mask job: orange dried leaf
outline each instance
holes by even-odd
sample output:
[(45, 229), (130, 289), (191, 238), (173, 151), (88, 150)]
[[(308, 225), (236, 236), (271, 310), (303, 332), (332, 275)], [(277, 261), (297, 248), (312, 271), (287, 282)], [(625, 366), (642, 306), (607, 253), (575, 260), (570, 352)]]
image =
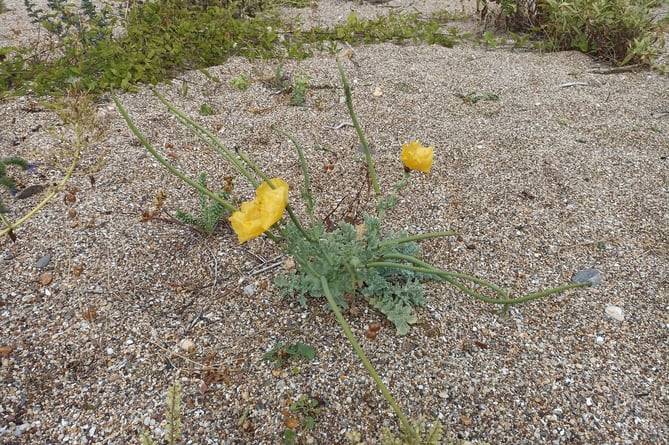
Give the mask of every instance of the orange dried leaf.
[(284, 422), (284, 424), (287, 428), (294, 429), (298, 427), (300, 423), (299, 420), (293, 417), (288, 417)]
[(51, 283), (53, 278), (51, 273), (47, 272), (46, 272), (42, 274), (40, 278), (40, 281), (43, 286), (46, 286)]
[(2, 355), (2, 357), (6, 359), (9, 358), (9, 354), (13, 351), (13, 348), (12, 347), (7, 345), (8, 346), (1, 346), (0, 349), (0, 355)]

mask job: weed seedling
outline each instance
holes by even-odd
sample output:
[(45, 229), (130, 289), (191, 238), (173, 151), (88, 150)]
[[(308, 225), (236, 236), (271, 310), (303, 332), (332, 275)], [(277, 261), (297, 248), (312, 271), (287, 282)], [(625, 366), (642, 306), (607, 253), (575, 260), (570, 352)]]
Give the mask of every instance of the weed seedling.
[(212, 107), (207, 104), (202, 104), (200, 108), (200, 115), (203, 116), (210, 116), (214, 114)]
[[(212, 199), (205, 194), (200, 192), (199, 197), (201, 215), (197, 216), (177, 209), (176, 218), (182, 223), (193, 226), (200, 231), (210, 236), (215, 230), (219, 222), (224, 218), (229, 215), (229, 211), (217, 201)], [(228, 179), (224, 189), (217, 192), (220, 198), (225, 200), (229, 199), (232, 188), (232, 179)], [(203, 171), (198, 178), (198, 183), (204, 188), (207, 184), (207, 175)]]
[(301, 358), (307, 361), (313, 360), (315, 357), (315, 348), (299, 342), (291, 345), (283, 345), (282, 343), (278, 342), (267, 352), (263, 355), (263, 359), (273, 362), (276, 369), (281, 368), (285, 365), (286, 361), (292, 358)]
[(245, 74), (243, 73), (231, 79), (229, 82), (232, 87), (237, 89), (241, 91), (243, 91), (249, 88), (250, 86), (250, 78)]

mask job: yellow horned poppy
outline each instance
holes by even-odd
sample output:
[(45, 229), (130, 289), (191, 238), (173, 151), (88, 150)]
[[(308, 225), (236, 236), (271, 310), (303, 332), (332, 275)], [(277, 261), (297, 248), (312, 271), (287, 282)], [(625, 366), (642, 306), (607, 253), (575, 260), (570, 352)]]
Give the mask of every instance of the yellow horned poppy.
[(419, 141), (415, 141), (403, 145), (401, 158), (405, 166), (409, 169), (414, 170), (419, 170), (429, 174), (433, 161), (433, 147), (425, 147)]
[(229, 219), (234, 230), (237, 234), (240, 243), (256, 237), (262, 234), (280, 220), (287, 205), (288, 201), (288, 184), (280, 178), (272, 178), (271, 182), (277, 188), (273, 189), (266, 183), (261, 184), (256, 191), (256, 198), (249, 202), (242, 203), (240, 211), (235, 212)]

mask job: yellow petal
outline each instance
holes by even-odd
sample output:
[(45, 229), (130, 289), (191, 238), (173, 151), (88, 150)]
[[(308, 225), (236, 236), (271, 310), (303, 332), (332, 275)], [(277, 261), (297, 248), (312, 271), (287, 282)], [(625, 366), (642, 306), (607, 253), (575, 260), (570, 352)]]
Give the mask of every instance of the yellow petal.
[(419, 170), (429, 174), (433, 161), (433, 147), (426, 147), (417, 141), (413, 141), (413, 142), (403, 145), (401, 159), (406, 167), (413, 170)]
[(280, 178), (272, 178), (271, 181), (276, 188), (272, 189), (270, 185), (266, 183), (261, 184), (256, 191), (256, 198), (248, 202), (242, 203), (240, 211), (235, 212), (229, 219), (234, 230), (237, 234), (240, 243), (256, 237), (260, 235), (272, 227), (282, 216), (288, 201), (288, 184)]
[(260, 215), (261, 225), (267, 230), (281, 219), (288, 202), (288, 184), (280, 178), (272, 178), (271, 181), (276, 188), (272, 189), (269, 184), (265, 182), (257, 189), (256, 193), (260, 208)]
[(261, 212), (257, 200), (254, 201), (243, 203), (240, 211), (235, 212), (229, 219), (233, 229), (238, 236), (239, 243), (242, 243), (248, 240), (256, 237), (260, 235), (266, 230), (262, 225), (260, 219)]

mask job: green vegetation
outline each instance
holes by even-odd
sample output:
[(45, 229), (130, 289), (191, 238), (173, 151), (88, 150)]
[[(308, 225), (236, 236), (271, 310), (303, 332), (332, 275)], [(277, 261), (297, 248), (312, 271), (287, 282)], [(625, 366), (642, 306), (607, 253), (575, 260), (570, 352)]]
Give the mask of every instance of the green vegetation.
[[(46, 28), (48, 38), (44, 48), (0, 48), (0, 91), (21, 94), (31, 90), (40, 95), (61, 95), (72, 84), (95, 95), (113, 88), (131, 89), (138, 84), (154, 84), (174, 77), (184, 70), (200, 69), (219, 64), (234, 55), (256, 58), (303, 58), (311, 55), (313, 51), (332, 47), (333, 42), (342, 41), (352, 45), (390, 41), (398, 42), (407, 40), (452, 46), (456, 41), (457, 33), (443, 34), (438, 19), (424, 20), (418, 13), (404, 14), (394, 13), (371, 20), (360, 20), (352, 11), (344, 23), (329, 29), (319, 27), (304, 32), (279, 17), (275, 0), (206, 5), (199, 2), (183, 2), (176, 0), (159, 0), (132, 6), (124, 17), (120, 17), (109, 8), (96, 9), (90, 0), (82, 0), (80, 8), (63, 0), (49, 0), (47, 11), (36, 8), (32, 0), (25, 0), (30, 19)], [(126, 31), (116, 36), (112, 30), (119, 25)], [(299, 89), (294, 101), (301, 101)], [(237, 85), (243, 87), (243, 81)]]
[(310, 431), (315, 428), (316, 420), (321, 410), (321, 402), (317, 399), (302, 395), (297, 401), (291, 404), (290, 411), (297, 417), (292, 417), (286, 420), (287, 427), (283, 436), (285, 445), (292, 445), (297, 444), (297, 427), (305, 431)]
[[(443, 11), (426, 18), (417, 13), (392, 12), (369, 20), (361, 20), (352, 11), (344, 21), (330, 28), (316, 27), (302, 31), (293, 20), (279, 17), (277, 0), (257, 0), (250, 2), (203, 2), (171, 0), (159, 0), (132, 5), (123, 15), (109, 7), (97, 9), (91, 0), (84, 0), (77, 6), (64, 0), (49, 0), (46, 10), (37, 8), (33, 0), (24, 0), (31, 19), (46, 30), (46, 38), (35, 48), (0, 47), (0, 92), (18, 94), (32, 91), (40, 95), (62, 95), (70, 85), (95, 94), (114, 88), (131, 89), (138, 84), (155, 84), (172, 78), (184, 70), (200, 69), (219, 64), (234, 55), (256, 58), (306, 58), (316, 50), (327, 50), (335, 54), (341, 50), (339, 43), (354, 45), (388, 42), (422, 42), (450, 47), (469, 37), (452, 28), (446, 31), (443, 24), (455, 20), (463, 20), (464, 16)], [(653, 22), (648, 9), (666, 0), (576, 0), (569, 2), (550, 0), (531, 2), (524, 0), (500, 0), (490, 4), (488, 0), (478, 0), (482, 16), (494, 16), (509, 30), (516, 47), (532, 46), (549, 50), (576, 49), (622, 64), (639, 62), (652, 65), (659, 49), (664, 45), (663, 32), (669, 23), (669, 18)], [(482, 38), (489, 47), (500, 43), (488, 32)], [(244, 89), (248, 83), (241, 77), (235, 83), (237, 88)], [(293, 100), (298, 106), (303, 99), (297, 90)], [(124, 32), (113, 32), (121, 27)]]
[[(442, 270), (420, 259), (418, 241), (451, 236), (453, 232), (440, 232), (412, 235), (382, 231), (381, 219), (386, 211), (398, 203), (397, 192), (406, 186), (414, 167), (428, 172), (432, 164), (432, 148), (429, 149), (428, 166), (411, 167), (405, 161), (405, 175), (387, 196), (381, 195), (370, 150), (353, 108), (350, 88), (340, 60), (339, 68), (349, 114), (366, 155), (367, 175), (374, 189), (377, 202), (376, 212), (364, 218), (364, 224), (341, 223), (334, 228), (315, 217), (314, 202), (321, 202), (312, 195), (310, 175), (302, 147), (293, 137), (278, 129), (294, 143), (303, 177), (301, 193), (306, 205), (308, 225), (303, 224), (288, 202), (288, 184), (283, 195), (279, 186), (283, 180), (269, 177), (241, 150), (230, 150), (214, 135), (169, 102), (154, 89), (155, 96), (196, 135), (218, 153), (256, 188), (256, 198), (241, 209), (189, 178), (159, 153), (137, 127), (116, 96), (112, 95), (114, 102), (131, 130), (151, 154), (174, 175), (203, 194), (235, 212), (232, 217), (244, 222), (234, 229), (241, 238), (250, 227), (254, 230), (244, 241), (263, 234), (291, 257), (294, 269), (279, 285), (284, 287), (284, 294), (294, 294), (305, 305), (307, 297), (324, 298), (356, 354), (380, 391), (397, 416), (407, 443), (422, 443), (421, 428), (416, 428), (395, 400), (356, 339), (340, 308), (348, 305), (353, 298), (360, 296), (394, 323), (400, 334), (408, 332), (409, 324), (415, 321), (413, 306), (423, 303), (423, 280), (428, 278), (447, 282), (466, 294), (482, 301), (507, 307), (594, 284), (588, 281), (576, 282), (516, 298), (494, 284), (469, 275)], [(278, 343), (262, 357), (281, 367), (286, 359), (297, 355), (311, 360), (315, 353), (312, 348), (300, 343), (286, 347)], [(428, 443), (440, 434), (439, 427), (427, 429)], [(418, 145), (423, 151), (428, 149), (417, 142), (408, 145)], [(266, 219), (272, 222), (264, 226)]]
[[(632, 63), (641, 63), (652, 66), (660, 48), (664, 47), (664, 34), (669, 24), (669, 16), (656, 22), (651, 15), (650, 9), (667, 1), (665, 0), (575, 0), (568, 2), (560, 0), (543, 0), (539, 1), (519, 0), (494, 0), (499, 6), (495, 22), (502, 21), (508, 30), (526, 32), (540, 42), (532, 45), (545, 50), (560, 50), (575, 49), (621, 65)], [(489, 0), (478, 0), (482, 18), (495, 14)], [(485, 42), (491, 46), (496, 46), (499, 42), (488, 33), (484, 37)], [(530, 40), (522, 40), (518, 34), (514, 34), (517, 46), (528, 44)]]
[[(201, 215), (195, 215), (179, 210), (176, 211), (176, 218), (182, 223), (193, 226), (202, 233), (209, 235), (213, 234), (220, 221), (224, 218), (230, 215), (230, 212), (217, 201), (200, 192), (199, 195), (199, 200)], [(230, 198), (230, 193), (232, 190), (231, 178), (224, 187), (224, 190), (218, 191), (218, 196), (222, 199), (226, 200)], [(198, 178), (198, 182), (203, 188), (207, 186), (207, 175), (203, 171)]]
[(474, 104), (482, 100), (485, 101), (491, 101), (495, 102), (499, 100), (499, 95), (492, 93), (486, 93), (478, 94), (474, 92), (471, 92), (467, 94), (461, 93), (456, 93), (456, 96), (462, 99), (465, 104)]
[(289, 345), (284, 345), (278, 341), (267, 353), (263, 354), (263, 359), (273, 362), (275, 368), (282, 368), (290, 358), (301, 358), (309, 361), (315, 359), (315, 352), (314, 348), (305, 344), (299, 342)]
[(243, 91), (249, 88), (251, 83), (250, 78), (245, 74), (243, 73), (239, 75), (230, 80), (229, 82), (232, 87), (237, 89)]
[[(16, 188), (16, 182), (11, 178), (7, 176), (7, 166), (13, 165), (17, 166), (23, 170), (28, 170), (30, 164), (25, 160), (19, 157), (7, 157), (9, 158), (0, 159), (0, 185), (7, 189), (10, 192)], [(0, 198), (0, 214), (8, 212), (3, 202)]]
[(206, 104), (202, 104), (200, 107), (200, 115), (203, 116), (210, 116), (214, 114), (214, 110), (213, 109), (210, 105)]

